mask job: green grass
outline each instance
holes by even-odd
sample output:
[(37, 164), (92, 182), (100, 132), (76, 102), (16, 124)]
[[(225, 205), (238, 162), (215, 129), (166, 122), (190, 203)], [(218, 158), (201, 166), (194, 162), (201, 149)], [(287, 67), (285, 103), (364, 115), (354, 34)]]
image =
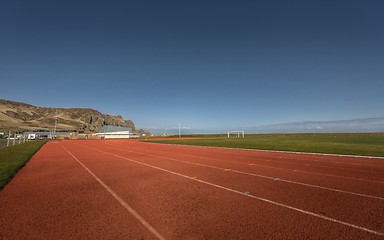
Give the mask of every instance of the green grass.
[(0, 148), (0, 190), (5, 187), (5, 186), (28, 161), (47, 141), (31, 141), (26, 143), (5, 148)]
[(174, 144), (194, 145), (203, 146), (211, 146), (237, 148), (268, 150), (290, 151), (299, 152), (325, 153), (330, 154), (356, 155), (371, 156), (377, 156), (384, 157), (384, 133), (336, 133), (334, 134), (258, 134), (246, 135), (245, 138), (228, 138), (216, 135), (212, 135), (212, 138), (191, 140), (180, 140), (175, 138), (164, 141), (155, 140), (154, 142)]

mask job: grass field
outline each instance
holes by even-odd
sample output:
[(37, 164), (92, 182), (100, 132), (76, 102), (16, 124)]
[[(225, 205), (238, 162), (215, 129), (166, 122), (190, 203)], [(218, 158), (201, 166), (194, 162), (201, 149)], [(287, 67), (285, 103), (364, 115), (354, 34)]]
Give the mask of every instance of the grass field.
[(22, 144), (13, 146), (6, 148), (1, 148), (0, 151), (0, 190), (6, 185), (25, 164), (47, 141), (32, 141)]
[(7, 143), (7, 140), (1, 139), (0, 140), (0, 148), (5, 147)]
[(193, 137), (202, 137), (206, 139), (185, 140), (176, 138), (169, 138), (169, 140), (154, 140), (153, 142), (173, 144), (225, 147), (250, 149), (304, 152), (335, 154), (337, 154), (371, 156), (377, 156), (384, 157), (384, 133), (336, 133), (334, 134), (254, 134), (246, 135), (245, 138), (227, 138), (222, 135), (196, 135)]

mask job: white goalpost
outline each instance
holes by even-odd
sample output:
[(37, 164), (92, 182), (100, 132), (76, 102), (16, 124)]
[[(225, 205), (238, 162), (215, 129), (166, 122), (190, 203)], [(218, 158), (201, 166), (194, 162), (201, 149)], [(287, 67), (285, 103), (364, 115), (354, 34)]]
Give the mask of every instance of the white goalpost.
[(244, 138), (244, 131), (228, 131), (227, 135), (229, 139), (231, 136), (232, 136), (240, 138), (240, 137)]

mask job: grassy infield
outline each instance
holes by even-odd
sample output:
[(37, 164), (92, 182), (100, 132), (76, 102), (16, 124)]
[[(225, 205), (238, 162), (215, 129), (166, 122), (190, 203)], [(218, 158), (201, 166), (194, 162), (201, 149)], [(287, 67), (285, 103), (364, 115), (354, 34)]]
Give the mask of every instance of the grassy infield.
[(47, 142), (45, 141), (32, 141), (25, 143), (9, 147), (5, 147), (0, 149), (0, 190), (10, 181), (20, 168), (22, 168), (31, 157)]
[[(163, 143), (176, 144), (225, 147), (270, 150), (322, 153), (333, 154), (358, 155), (369, 156), (377, 156), (384, 157), (384, 133), (346, 133), (342, 134), (337, 134), (258, 134), (246, 135), (245, 138), (227, 138), (223, 135), (216, 135), (216, 138), (212, 138), (191, 140), (180, 140), (177, 138), (168, 138), (173, 141), (154, 141)], [(209, 137), (207, 136), (201, 135), (200, 137)]]
[[(377, 156), (384, 157), (384, 133), (355, 133), (353, 134), (262, 134), (248, 135), (244, 138), (227, 138), (223, 135), (194, 135), (188, 137), (202, 137), (206, 139), (185, 140), (174, 138), (169, 138), (169, 140), (163, 141), (152, 139), (152, 141), (157, 142), (173, 144), (212, 146), (239, 148), (289, 151), (323, 153), (354, 155)], [(0, 149), (0, 190), (9, 182), (19, 169), (23, 167), (28, 160), (47, 142), (45, 141), (32, 141), (19, 145)]]

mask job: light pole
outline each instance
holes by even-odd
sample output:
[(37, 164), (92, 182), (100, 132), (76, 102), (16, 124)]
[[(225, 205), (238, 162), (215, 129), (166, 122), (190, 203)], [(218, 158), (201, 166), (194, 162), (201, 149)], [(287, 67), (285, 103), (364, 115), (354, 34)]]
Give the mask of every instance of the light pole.
[(179, 120), (179, 138), (181, 138), (181, 124)]
[(56, 131), (58, 119), (57, 116), (55, 120), (54, 131), (54, 139), (56, 139)]
[(106, 131), (107, 123), (104, 119), (103, 123), (104, 125), (103, 131), (104, 129), (104, 141), (105, 139)]

